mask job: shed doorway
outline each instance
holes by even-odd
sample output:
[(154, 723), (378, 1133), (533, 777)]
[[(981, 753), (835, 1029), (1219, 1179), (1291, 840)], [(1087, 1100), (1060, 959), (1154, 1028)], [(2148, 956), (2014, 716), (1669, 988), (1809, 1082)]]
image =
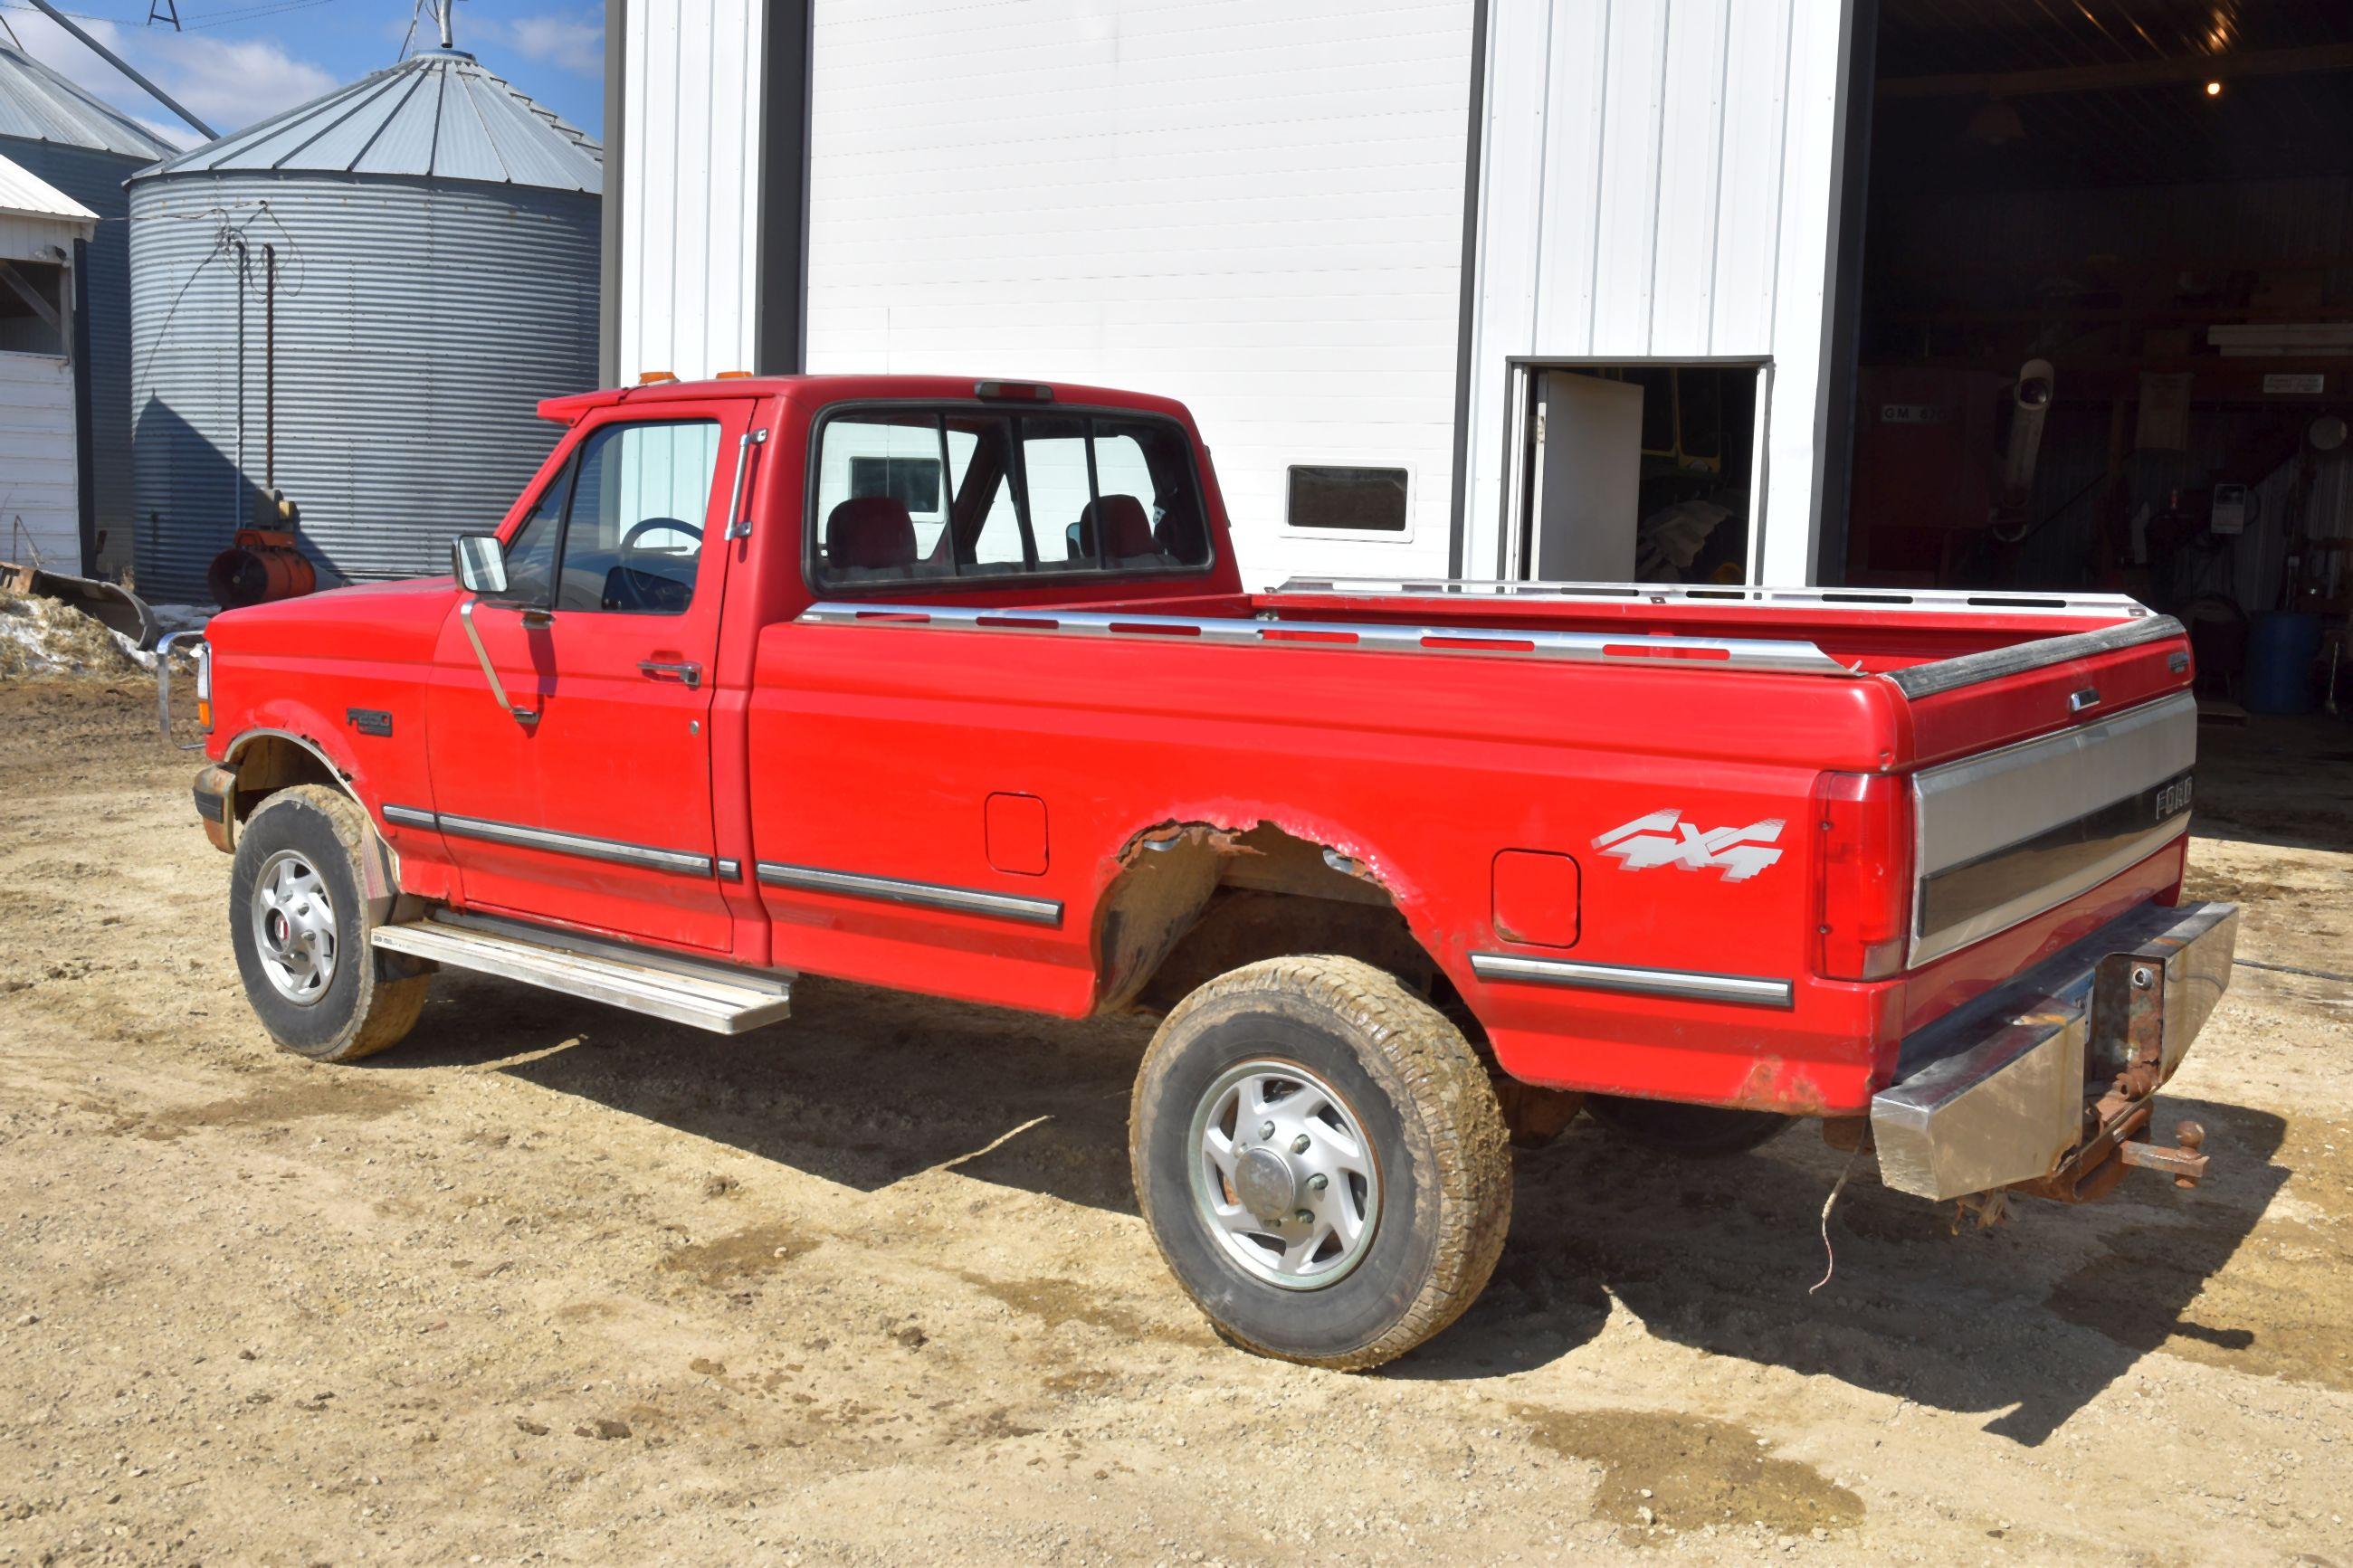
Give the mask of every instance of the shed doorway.
[(1756, 578), (1754, 530), (1767, 364), (1760, 361), (1535, 361), (1514, 365), (1514, 436), (1506, 511), (1506, 559), (1514, 580), (1561, 583), (1746, 583)]

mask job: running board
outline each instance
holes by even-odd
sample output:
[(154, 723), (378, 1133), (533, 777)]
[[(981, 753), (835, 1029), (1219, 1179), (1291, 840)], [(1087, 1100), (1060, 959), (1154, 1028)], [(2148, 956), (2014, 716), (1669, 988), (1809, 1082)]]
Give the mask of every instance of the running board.
[(369, 934), (372, 946), (440, 964), (492, 974), (724, 1035), (738, 1034), (788, 1016), (791, 974), (780, 972), (754, 972), (510, 921), (439, 910), (434, 917), (377, 928)]

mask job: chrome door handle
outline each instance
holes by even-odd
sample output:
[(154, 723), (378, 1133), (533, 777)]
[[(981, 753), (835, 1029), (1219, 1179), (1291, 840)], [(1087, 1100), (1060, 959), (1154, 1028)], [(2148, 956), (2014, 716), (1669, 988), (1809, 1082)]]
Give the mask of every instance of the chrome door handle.
[(638, 663), (639, 671), (649, 679), (675, 681), (690, 689), (699, 689), (703, 672), (699, 663), (645, 660)]

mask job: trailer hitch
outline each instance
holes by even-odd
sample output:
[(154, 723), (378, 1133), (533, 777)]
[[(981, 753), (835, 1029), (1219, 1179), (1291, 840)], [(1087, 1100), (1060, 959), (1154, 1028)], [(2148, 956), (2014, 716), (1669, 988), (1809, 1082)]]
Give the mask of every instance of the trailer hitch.
[(2185, 1120), (2176, 1127), (2176, 1147), (2168, 1149), (2147, 1142), (2127, 1142), (2117, 1146), (2117, 1158), (2123, 1164), (2154, 1170), (2174, 1175), (2177, 1188), (2195, 1188), (2207, 1173), (2210, 1158), (2201, 1152), (2205, 1134), (2200, 1123)]

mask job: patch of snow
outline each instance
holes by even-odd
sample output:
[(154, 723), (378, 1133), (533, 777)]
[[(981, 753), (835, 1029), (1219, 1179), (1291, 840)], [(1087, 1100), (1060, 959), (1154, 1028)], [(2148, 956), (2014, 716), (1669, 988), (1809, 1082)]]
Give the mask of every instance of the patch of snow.
[(157, 657), (138, 648), (135, 642), (72, 606), (45, 596), (0, 594), (0, 678), (37, 675), (86, 675), (120, 678), (155, 670)]

